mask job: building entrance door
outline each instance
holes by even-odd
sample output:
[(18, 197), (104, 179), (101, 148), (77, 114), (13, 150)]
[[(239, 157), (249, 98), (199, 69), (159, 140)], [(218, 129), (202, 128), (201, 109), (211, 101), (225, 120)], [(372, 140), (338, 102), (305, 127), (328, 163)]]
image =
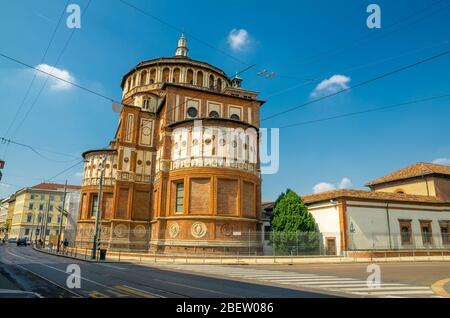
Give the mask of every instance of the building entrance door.
[(326, 238), (326, 255), (336, 255), (336, 239), (334, 238)]

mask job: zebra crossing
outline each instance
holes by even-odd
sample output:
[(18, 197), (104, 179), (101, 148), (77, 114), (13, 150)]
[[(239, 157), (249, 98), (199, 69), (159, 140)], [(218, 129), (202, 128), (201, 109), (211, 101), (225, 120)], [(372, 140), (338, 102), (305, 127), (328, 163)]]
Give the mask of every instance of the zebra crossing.
[(288, 287), (303, 287), (319, 289), (331, 292), (343, 293), (353, 297), (383, 297), (388, 298), (421, 297), (443, 298), (434, 294), (430, 287), (426, 286), (412, 286), (407, 284), (397, 283), (382, 283), (376, 287), (368, 286), (366, 280), (361, 280), (354, 278), (339, 277), (331, 275), (321, 275), (288, 271), (260, 269), (231, 266), (201, 265), (165, 265), (165, 269), (171, 269), (186, 272), (192, 272), (210, 276), (220, 276), (237, 279), (260, 282), (268, 284), (276, 284)]

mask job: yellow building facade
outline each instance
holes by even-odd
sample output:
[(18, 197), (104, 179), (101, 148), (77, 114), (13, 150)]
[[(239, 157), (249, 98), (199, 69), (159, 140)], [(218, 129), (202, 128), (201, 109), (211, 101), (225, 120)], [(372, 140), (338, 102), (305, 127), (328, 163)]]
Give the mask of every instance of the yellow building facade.
[[(44, 239), (44, 235), (46, 239), (58, 236), (59, 231), (59, 227), (64, 197), (64, 185), (52, 184), (42, 184), (29, 188), (24, 188), (16, 192), (14, 206), (12, 210), (12, 216), (10, 228), (7, 234), (9, 238), (26, 238), (33, 240)], [(71, 190), (80, 190), (79, 186), (67, 186)], [(63, 225), (63, 231), (67, 223), (67, 218), (63, 216)]]

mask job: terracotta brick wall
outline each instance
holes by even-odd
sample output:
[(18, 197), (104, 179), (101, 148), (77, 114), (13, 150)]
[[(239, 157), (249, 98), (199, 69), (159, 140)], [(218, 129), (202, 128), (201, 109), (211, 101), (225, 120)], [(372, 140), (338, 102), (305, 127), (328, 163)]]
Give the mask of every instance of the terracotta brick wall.
[(192, 178), (190, 184), (190, 206), (189, 213), (196, 214), (210, 214), (210, 178)]
[(217, 214), (233, 215), (238, 215), (237, 206), (238, 184), (238, 180), (224, 179), (218, 179), (217, 186)]
[(150, 202), (150, 193), (147, 191), (137, 191), (134, 193), (133, 204), (133, 209), (132, 213), (134, 221), (135, 220), (145, 220), (149, 218)]
[(128, 194), (129, 190), (123, 188), (119, 190), (118, 203), (116, 214), (116, 218), (125, 218), (127, 214), (128, 200)]
[(112, 215), (113, 203), (113, 194), (111, 193), (103, 193), (102, 196), (102, 218), (105, 219), (110, 219)]
[(243, 216), (248, 217), (255, 217), (256, 215), (255, 200), (254, 189), (254, 185), (253, 183), (244, 181), (243, 186), (243, 197), (244, 199), (242, 203), (243, 207)]

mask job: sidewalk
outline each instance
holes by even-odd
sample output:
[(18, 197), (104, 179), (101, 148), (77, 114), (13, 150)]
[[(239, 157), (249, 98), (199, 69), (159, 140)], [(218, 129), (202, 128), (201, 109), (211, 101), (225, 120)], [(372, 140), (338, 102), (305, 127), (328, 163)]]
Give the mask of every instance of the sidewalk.
[(245, 256), (241, 257), (231, 256), (196, 256), (188, 255), (184, 256), (178, 255), (168, 255), (145, 253), (117, 252), (108, 251), (105, 261), (93, 260), (91, 258), (91, 250), (85, 249), (68, 249), (67, 254), (51, 252), (47, 249), (39, 249), (33, 246), (35, 250), (54, 255), (77, 259), (92, 262), (103, 262), (116, 263), (123, 262), (149, 264), (203, 264), (242, 265), (262, 265), (285, 264), (322, 264), (326, 263), (330, 264), (349, 263), (365, 263), (376, 262), (380, 263), (387, 262), (407, 262), (450, 261), (450, 255), (411, 256), (389, 257), (380, 257), (376, 258), (366, 257), (312, 256)]

